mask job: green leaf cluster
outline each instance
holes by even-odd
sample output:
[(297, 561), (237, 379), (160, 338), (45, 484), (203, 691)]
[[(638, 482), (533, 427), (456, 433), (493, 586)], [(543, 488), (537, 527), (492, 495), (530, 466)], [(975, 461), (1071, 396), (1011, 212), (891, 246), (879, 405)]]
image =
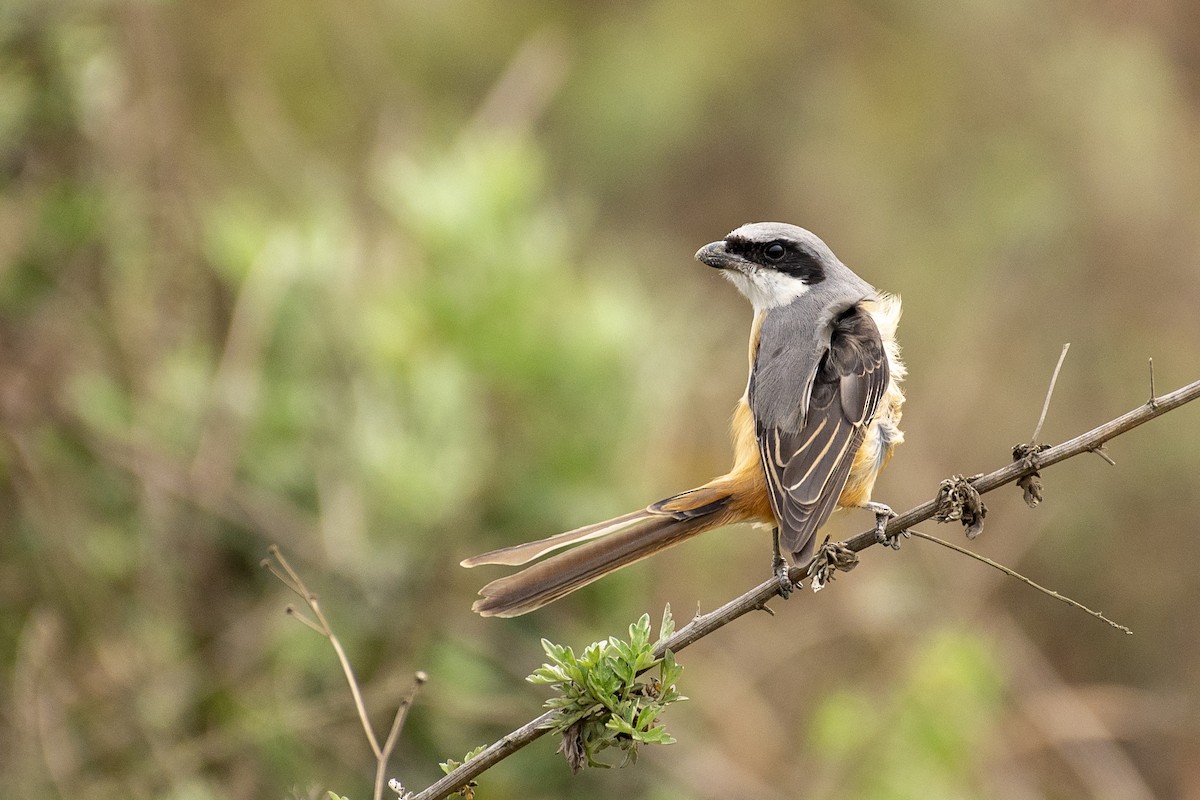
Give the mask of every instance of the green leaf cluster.
[[(677, 689), (682, 668), (668, 649), (660, 659), (654, 656), (655, 647), (674, 632), (674, 622), (668, 605), (664, 611), (657, 641), (652, 642), (649, 614), (645, 614), (629, 628), (628, 641), (614, 637), (591, 644), (578, 657), (572, 648), (542, 639), (543, 648), (551, 660), (526, 678), (530, 683), (553, 686), (559, 693), (546, 702), (547, 707), (559, 711), (550, 725), (563, 739), (561, 750), (575, 770), (587, 766), (612, 767), (596, 757), (607, 748), (618, 748), (624, 755), (618, 767), (635, 760), (640, 744), (672, 744), (675, 740), (657, 720), (670, 704), (687, 699)], [(658, 668), (657, 677), (641, 677), (654, 667)]]
[(443, 762), (439, 762), (439, 766), (443, 773), (448, 775), (452, 772), (478, 756), (486, 749), (486, 745), (481, 745), (465, 754), (461, 760), (450, 758)]
[[(461, 760), (450, 758), (443, 762), (439, 762), (439, 766), (445, 775), (449, 775), (454, 771), (479, 755), (486, 749), (486, 745), (481, 745), (465, 754)], [(474, 797), (474, 793), (477, 786), (476, 781), (470, 781), (455, 792), (456, 795), (466, 798), (469, 800)]]

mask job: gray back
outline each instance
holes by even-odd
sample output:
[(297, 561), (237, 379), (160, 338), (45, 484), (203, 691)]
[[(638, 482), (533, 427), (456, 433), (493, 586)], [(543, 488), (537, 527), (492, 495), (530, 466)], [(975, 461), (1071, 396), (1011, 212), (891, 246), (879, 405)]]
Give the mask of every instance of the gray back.
[(823, 258), (826, 277), (790, 304), (767, 311), (763, 325), (750, 388), (749, 404), (760, 427), (775, 427), (785, 431), (798, 431), (807, 415), (808, 397), (820, 360), (829, 348), (834, 320), (844, 312), (862, 300), (875, 297), (878, 292), (838, 260), (827, 248), (823, 248), (829, 259)]

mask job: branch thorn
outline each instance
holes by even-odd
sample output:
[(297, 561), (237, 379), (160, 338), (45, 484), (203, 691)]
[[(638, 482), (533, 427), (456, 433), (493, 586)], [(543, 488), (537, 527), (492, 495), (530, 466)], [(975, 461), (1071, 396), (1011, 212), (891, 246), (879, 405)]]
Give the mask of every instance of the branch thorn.
[(1153, 358), (1148, 358), (1149, 374), (1150, 396), (1147, 404), (1152, 409), (1156, 409), (1158, 406), (1158, 400), (1155, 387), (1155, 380), (1153, 364)]
[(1056, 385), (1060, 370), (1071, 345), (1069, 342), (1064, 344), (1052, 376), (1044, 402), (1040, 417), (1030, 440), (1031, 444), (1036, 443), (1040, 435)]

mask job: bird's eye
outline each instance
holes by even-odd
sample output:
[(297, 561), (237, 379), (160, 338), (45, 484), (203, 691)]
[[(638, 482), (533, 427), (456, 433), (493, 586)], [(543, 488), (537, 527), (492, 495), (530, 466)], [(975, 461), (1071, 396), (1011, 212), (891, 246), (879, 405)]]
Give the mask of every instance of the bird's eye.
[(775, 242), (768, 245), (763, 251), (765, 256), (772, 261), (778, 261), (782, 259), (786, 252), (786, 248), (780, 242)]

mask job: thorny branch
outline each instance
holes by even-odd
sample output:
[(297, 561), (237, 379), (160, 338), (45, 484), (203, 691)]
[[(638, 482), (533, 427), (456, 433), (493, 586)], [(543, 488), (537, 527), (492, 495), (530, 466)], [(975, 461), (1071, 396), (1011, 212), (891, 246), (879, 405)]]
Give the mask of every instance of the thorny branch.
[[(969, 479), (971, 486), (981, 495), (1065, 460), (1086, 452), (1096, 453), (1110, 463), (1103, 450), (1104, 444), (1117, 436), (1200, 397), (1200, 379), (1163, 396), (1155, 396), (1152, 381), (1150, 398), (1146, 403), (1075, 438), (1040, 451), (1033, 458), (1021, 458), (995, 471)], [(419, 793), (404, 795), (404, 800), (438, 800), (447, 797), (497, 763), (547, 733), (556, 712), (549, 711), (506, 735), (471, 760)], [(773, 577), (710, 613), (697, 616), (661, 643), (655, 654), (660, 657), (667, 649), (676, 653), (751, 611), (767, 609), (765, 604), (780, 593), (779, 581)], [(886, 538), (890, 539), (933, 517), (939, 508), (936, 498), (891, 518), (885, 529)], [(880, 542), (873, 528), (858, 534), (838, 545), (856, 554)], [(815, 558), (804, 566), (790, 568), (788, 577), (794, 584), (806, 579), (815, 571)]]

